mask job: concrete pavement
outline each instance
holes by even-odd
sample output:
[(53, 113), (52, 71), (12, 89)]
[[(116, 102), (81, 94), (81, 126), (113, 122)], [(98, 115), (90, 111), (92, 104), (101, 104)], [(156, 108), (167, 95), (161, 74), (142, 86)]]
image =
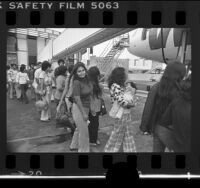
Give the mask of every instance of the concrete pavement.
[[(50, 122), (41, 122), (39, 119), (39, 114), (36, 109), (33, 100), (28, 104), (23, 104), (16, 100), (17, 99), (11, 100), (8, 97), (7, 102), (7, 136), (8, 150), (14, 152), (45, 152), (62, 153), (69, 152), (69, 146), (71, 142), (71, 137), (70, 133), (67, 129), (63, 128), (57, 128), (55, 120), (55, 111), (56, 107), (54, 102), (51, 107), (53, 117)], [(132, 126), (133, 133), (135, 140), (138, 153), (139, 152), (152, 152), (152, 136), (145, 136), (140, 134), (139, 127), (145, 99), (140, 97), (138, 105), (132, 110), (132, 117), (133, 121)], [(91, 152), (103, 152), (104, 147), (108, 139), (113, 128), (113, 119), (106, 115), (100, 118), (99, 137), (101, 144), (96, 147), (91, 147)], [(110, 103), (109, 96), (105, 94), (105, 101), (106, 107), (109, 112), (110, 109)]]

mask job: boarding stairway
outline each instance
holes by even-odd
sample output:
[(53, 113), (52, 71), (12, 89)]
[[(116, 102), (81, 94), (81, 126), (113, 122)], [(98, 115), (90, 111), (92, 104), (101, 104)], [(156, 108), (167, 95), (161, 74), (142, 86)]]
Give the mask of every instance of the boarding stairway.
[(105, 56), (99, 59), (97, 65), (101, 73), (102, 74), (107, 75), (112, 71), (114, 67), (119, 66), (120, 66), (118, 59), (119, 57), (126, 47), (128, 47), (128, 41), (129, 37), (128, 33), (123, 35), (122, 35), (114, 39), (113, 38), (113, 43), (110, 49)]

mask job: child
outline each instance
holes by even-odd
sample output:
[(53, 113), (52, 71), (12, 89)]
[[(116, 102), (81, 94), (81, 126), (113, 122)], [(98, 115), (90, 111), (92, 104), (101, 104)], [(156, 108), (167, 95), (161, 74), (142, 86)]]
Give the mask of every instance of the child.
[[(125, 85), (126, 87), (126, 89), (123, 96), (125, 101), (127, 101), (129, 103), (136, 104), (136, 95), (135, 97), (136, 89), (137, 89), (135, 84), (131, 81), (127, 81)], [(130, 113), (130, 109), (126, 109), (120, 106), (116, 100), (113, 104), (113, 106), (110, 111), (109, 114), (112, 118), (119, 118), (119, 119), (121, 118), (123, 114), (127, 114)]]

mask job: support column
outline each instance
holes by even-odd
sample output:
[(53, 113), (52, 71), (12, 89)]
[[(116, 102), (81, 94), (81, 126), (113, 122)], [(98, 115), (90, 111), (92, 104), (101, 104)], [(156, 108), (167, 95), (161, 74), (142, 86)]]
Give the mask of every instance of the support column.
[(81, 62), (82, 60), (82, 53), (80, 52), (78, 52), (78, 61)]
[(75, 65), (78, 61), (78, 54), (76, 54), (78, 53), (74, 54), (74, 63)]
[(45, 38), (37, 37), (37, 61), (39, 61), (38, 57), (40, 53), (41, 53), (45, 46)]
[(27, 35), (17, 34), (17, 48), (18, 46), (17, 52), (17, 56), (18, 60), (17, 58), (18, 66), (20, 66), (21, 64), (25, 64), (27, 67), (28, 63), (28, 52), (27, 39)]

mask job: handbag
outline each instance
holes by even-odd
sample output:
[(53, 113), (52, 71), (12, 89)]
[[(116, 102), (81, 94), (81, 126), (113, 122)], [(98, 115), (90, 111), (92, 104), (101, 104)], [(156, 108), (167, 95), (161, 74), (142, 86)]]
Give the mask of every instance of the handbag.
[(102, 116), (107, 114), (107, 110), (106, 109), (104, 100), (101, 98), (101, 104), (99, 116), (100, 114)]
[(67, 107), (65, 103), (64, 102), (61, 106), (60, 112), (57, 112), (56, 115), (56, 122), (58, 125), (62, 125), (62, 126), (71, 128), (72, 131), (74, 132), (74, 131), (76, 127), (75, 128), (75, 123), (72, 116), (71, 112), (67, 110)]

